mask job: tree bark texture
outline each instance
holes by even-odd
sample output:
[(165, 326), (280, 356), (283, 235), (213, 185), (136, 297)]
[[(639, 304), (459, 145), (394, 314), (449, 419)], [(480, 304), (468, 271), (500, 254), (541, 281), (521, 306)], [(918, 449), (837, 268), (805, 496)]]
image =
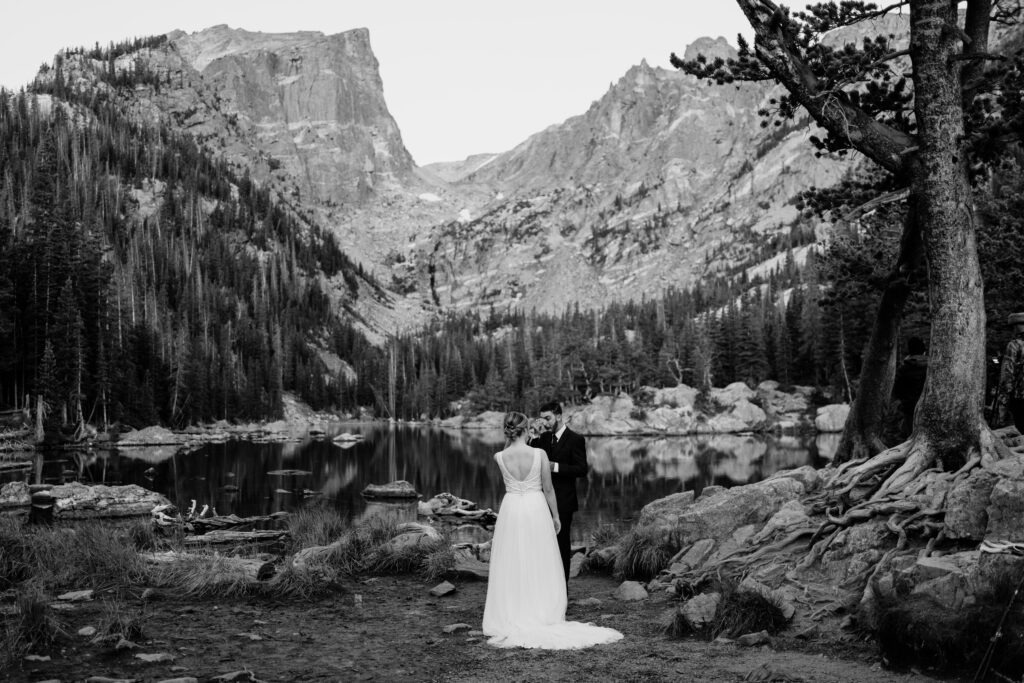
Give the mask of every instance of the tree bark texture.
[(963, 465), (969, 451), (979, 446), (983, 417), (985, 316), (980, 266), (978, 261), (971, 189), (962, 141), (964, 134), (960, 65), (953, 57), (958, 54), (962, 34), (957, 28), (957, 4), (948, 0), (918, 0), (911, 3), (911, 55), (915, 93), (915, 111), (918, 128), (918, 170), (912, 177), (912, 191), (921, 223), (924, 250), (927, 262), (931, 323), (927, 378), (915, 416), (913, 439), (923, 443), (948, 471)]

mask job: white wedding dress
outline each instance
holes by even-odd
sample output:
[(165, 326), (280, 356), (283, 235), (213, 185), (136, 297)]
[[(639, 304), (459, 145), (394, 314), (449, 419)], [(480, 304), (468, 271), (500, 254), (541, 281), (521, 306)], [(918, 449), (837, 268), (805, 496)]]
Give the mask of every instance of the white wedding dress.
[(488, 643), (494, 646), (551, 649), (574, 649), (615, 642), (624, 636), (617, 630), (584, 623), (565, 621), (567, 596), (563, 570), (552, 519), (542, 488), (540, 467), (543, 451), (535, 448), (534, 459), (528, 474), (522, 481), (514, 478), (503, 462), (501, 452), (496, 457), (505, 482), (506, 493), (501, 503), (492, 541), (488, 587), (483, 619), (483, 632), (490, 637)]

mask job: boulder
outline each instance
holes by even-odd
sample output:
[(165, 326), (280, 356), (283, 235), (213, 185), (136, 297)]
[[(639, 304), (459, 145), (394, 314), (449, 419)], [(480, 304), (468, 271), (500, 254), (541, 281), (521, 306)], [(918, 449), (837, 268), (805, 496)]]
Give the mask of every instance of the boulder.
[(673, 560), (670, 570), (674, 567), (673, 573), (679, 573), (699, 568), (704, 564), (714, 551), (716, 545), (716, 541), (712, 539), (702, 539), (697, 541), (687, 549), (679, 554)]
[(420, 495), (409, 482), (402, 480), (397, 480), (386, 484), (370, 484), (365, 487), (362, 492), (363, 497), (374, 499), (380, 498), (399, 499), (412, 499), (419, 498)]
[(989, 506), (987, 510), (988, 518), (985, 534), (985, 539), (1004, 541), (1024, 542), (1024, 480), (1002, 479), (995, 484), (991, 492)]
[(738, 401), (743, 400), (749, 401), (755, 397), (756, 393), (752, 390), (743, 382), (734, 382), (723, 388), (711, 388), (710, 395), (711, 400), (724, 408), (728, 408), (736, 405)]
[(680, 613), (691, 628), (698, 630), (711, 623), (714, 619), (721, 601), (721, 595), (716, 592), (699, 594), (688, 600), (680, 607)]
[(818, 408), (815, 419), (815, 427), (820, 432), (840, 432), (843, 430), (850, 408), (849, 404), (831, 404)]
[(86, 485), (76, 481), (51, 487), (48, 491), (53, 500), (53, 517), (65, 518), (121, 517), (126, 516), (149, 515), (154, 508), (161, 505), (170, 505), (170, 501), (162, 495), (136, 485), (111, 486), (101, 485)]
[(693, 504), (682, 509), (665, 509), (652, 517), (650, 524), (664, 532), (670, 545), (683, 547), (699, 539), (723, 540), (729, 538), (739, 528), (747, 525), (763, 523), (781, 508), (786, 502), (796, 499), (806, 491), (800, 480), (789, 478), (778, 478), (741, 486), (719, 492), (711, 496), (703, 495)]
[(913, 585), (912, 594), (928, 595), (941, 605), (953, 610), (961, 609), (975, 589), (973, 578), (978, 570), (980, 551), (967, 551), (938, 557), (928, 557), (918, 558), (913, 566), (904, 570), (903, 575), (910, 575), (910, 580)]
[(739, 399), (733, 406), (730, 415), (747, 425), (744, 431), (763, 429), (767, 423), (767, 416), (764, 410), (758, 406), (745, 399)]
[(647, 599), (648, 595), (647, 591), (641, 583), (634, 581), (624, 581), (615, 591), (614, 596), (616, 599), (624, 601), (638, 601)]
[(795, 469), (782, 470), (774, 473), (768, 479), (785, 478), (792, 478), (801, 482), (804, 486), (806, 491), (809, 492), (816, 490), (821, 482), (820, 471), (809, 465), (805, 465)]
[(660, 388), (654, 391), (652, 399), (652, 404), (656, 406), (666, 406), (670, 408), (688, 408), (692, 414), (694, 402), (699, 390), (684, 384), (681, 384), (675, 387), (665, 388)]
[(694, 500), (694, 492), (690, 490), (676, 493), (653, 501), (644, 506), (641, 511), (638, 524), (643, 525), (650, 523), (656, 518), (670, 512), (680, 512), (691, 505)]
[(756, 545), (776, 535), (781, 537), (799, 529), (818, 525), (807, 514), (802, 503), (796, 499), (787, 502), (776, 512), (753, 538), (752, 543)]
[(956, 483), (948, 493), (944, 521), (944, 529), (947, 537), (953, 539), (963, 539), (980, 540), (985, 537), (988, 523), (988, 508), (992, 491), (998, 480), (997, 475), (985, 469), (976, 469), (966, 478)]
[(895, 545), (896, 540), (887, 528), (884, 520), (874, 520), (847, 527), (837, 535), (821, 558), (821, 567), (825, 574), (838, 583), (859, 575), (875, 565), (882, 556), (884, 552)]
[(465, 429), (498, 430), (503, 429), (504, 413), (496, 411), (485, 411), (485, 412), (467, 419), (462, 423), (461, 427)]
[(4, 484), (0, 489), (0, 510), (8, 508), (23, 507), (28, 507), (31, 503), (31, 495), (29, 486), (26, 482), (20, 481), (15, 481)]
[(695, 432), (698, 425), (695, 414), (691, 406), (676, 408), (660, 406), (654, 409), (646, 411), (645, 424), (649, 431), (670, 434), (690, 434)]
[(746, 431), (750, 431), (751, 427), (741, 418), (735, 415), (731, 411), (721, 413), (710, 417), (706, 422), (697, 424), (696, 429), (697, 433), (710, 433), (714, 434), (733, 433)]
[(569, 427), (581, 433), (591, 435), (616, 435), (634, 433), (642, 433), (648, 430), (643, 422), (632, 417), (635, 407), (632, 398), (628, 395), (608, 396), (596, 396), (589, 404), (573, 412), (568, 419)]

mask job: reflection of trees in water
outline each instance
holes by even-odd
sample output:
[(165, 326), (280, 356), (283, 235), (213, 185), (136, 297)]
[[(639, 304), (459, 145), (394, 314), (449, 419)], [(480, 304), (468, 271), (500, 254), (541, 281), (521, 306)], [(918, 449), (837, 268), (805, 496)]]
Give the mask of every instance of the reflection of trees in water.
[[(105, 477), (106, 483), (137, 483), (165, 494), (180, 506), (188, 506), (190, 499), (216, 507), (220, 514), (252, 515), (293, 509), (303, 503), (303, 490), (319, 491), (324, 504), (332, 505), (347, 516), (359, 516), (366, 507), (360, 493), (367, 484), (406, 479), (426, 498), (447, 491), (497, 510), (503, 491), (500, 474), (491, 456), (504, 446), (499, 432), (447, 430), (396, 425), (357, 425), (364, 439), (345, 449), (328, 440), (307, 439), (289, 444), (257, 444), (243, 441), (214, 444), (155, 463), (114, 453), (84, 464), (82, 481), (97, 481)], [(746, 434), (693, 437), (589, 437), (587, 441), (591, 472), (579, 487), (582, 508), (574, 524), (575, 540), (583, 541), (598, 526), (635, 518), (644, 504), (682, 490), (700, 491), (711, 483), (726, 486), (760, 480), (779, 470), (811, 463), (816, 454), (805, 440), (792, 437), (757, 437)], [(272, 470), (306, 470), (308, 475), (269, 476)]]

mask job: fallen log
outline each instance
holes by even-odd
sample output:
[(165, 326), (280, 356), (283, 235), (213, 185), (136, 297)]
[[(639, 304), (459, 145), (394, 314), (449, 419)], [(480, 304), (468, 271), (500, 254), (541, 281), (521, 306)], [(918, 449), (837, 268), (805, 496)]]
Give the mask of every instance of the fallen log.
[(280, 540), (289, 534), (288, 530), (269, 530), (237, 531), (224, 529), (212, 531), (206, 534), (186, 536), (183, 540), (186, 545), (198, 546), (226, 544), (259, 543), (266, 543)]
[(204, 518), (196, 518), (185, 522), (185, 528), (200, 534), (206, 534), (215, 530), (231, 529), (237, 527), (275, 521), (288, 517), (290, 513), (281, 511), (265, 516), (239, 517), (233, 514)]
[[(246, 582), (255, 583), (272, 578), (277, 573), (273, 562), (261, 559), (219, 555), (210, 555), (172, 551), (140, 553), (140, 557), (148, 564), (156, 566), (186, 568), (192, 566), (212, 566), (223, 575), (222, 583), (237, 583), (240, 579)], [(211, 578), (208, 572), (203, 572), (204, 579), (212, 583), (219, 583), (216, 577)]]

